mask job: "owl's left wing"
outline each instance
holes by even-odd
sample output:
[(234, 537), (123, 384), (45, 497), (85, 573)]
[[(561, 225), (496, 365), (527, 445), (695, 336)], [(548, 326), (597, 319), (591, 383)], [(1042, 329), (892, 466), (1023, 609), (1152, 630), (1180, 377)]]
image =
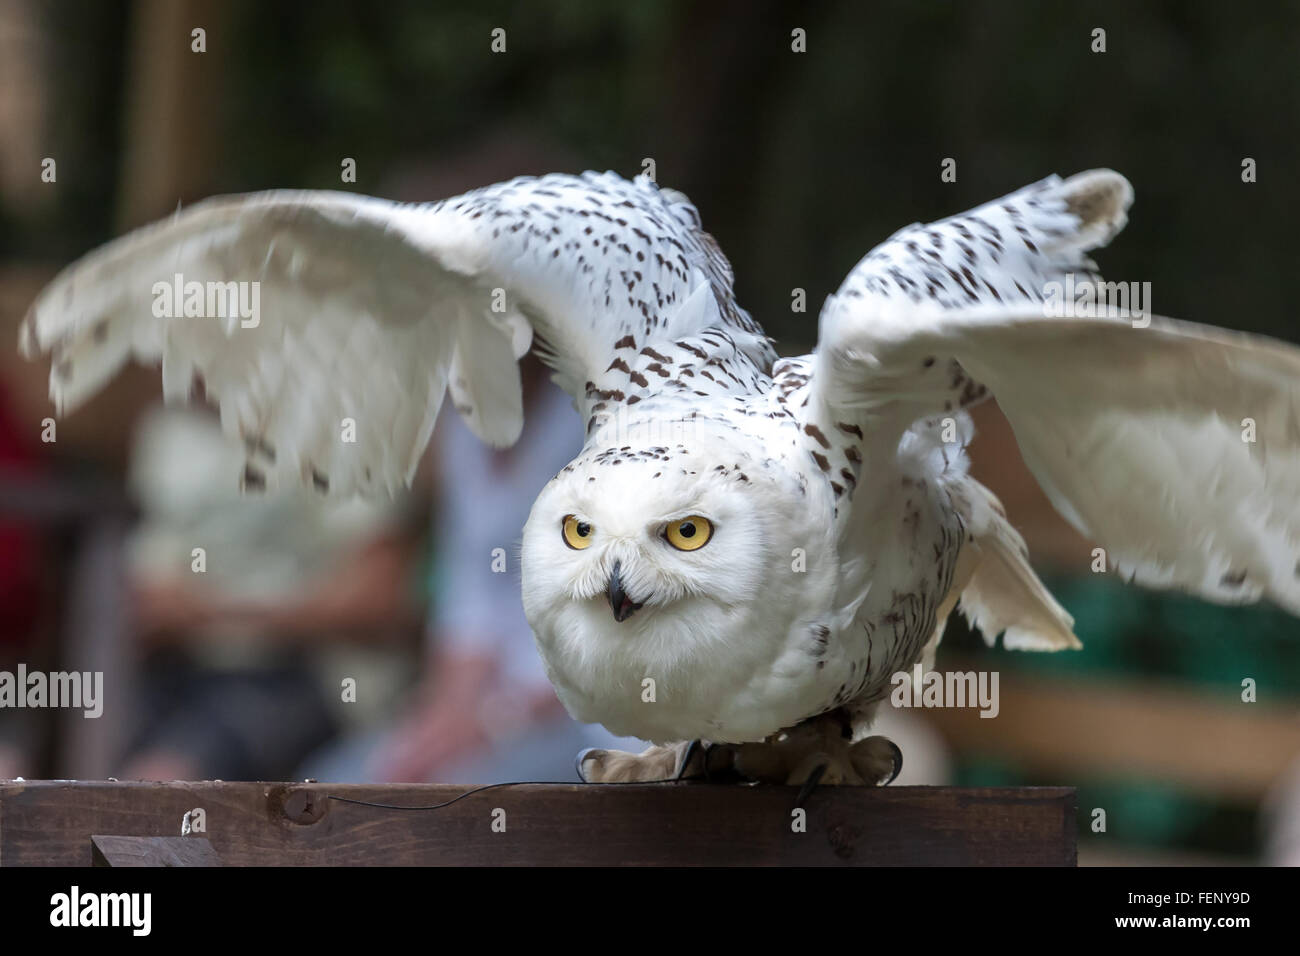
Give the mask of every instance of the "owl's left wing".
[[(1012, 426), (1026, 463), (1061, 515), (1107, 550), (1108, 566), (1148, 586), (1178, 588), (1224, 604), (1269, 599), (1300, 615), (1300, 349), (1279, 341), (1146, 315), (1070, 319), (1046, 314), (1043, 287), (1086, 263), (1082, 253), (1114, 233), (1132, 192), (1120, 176), (1103, 171), (1029, 192), (1034, 204), (1001, 201), (999, 259), (991, 256), (992, 217), (967, 215), (956, 228), (940, 224), (930, 248), (953, 242), (960, 259), (977, 251), (973, 262), (924, 265), (927, 227), (891, 244), (892, 265), (851, 277), (823, 309), (815, 370), (816, 395), (831, 409), (896, 416), (903, 422), (956, 409), (964, 399), (992, 392)], [(939, 282), (941, 271), (952, 285), (942, 296), (925, 284)], [(963, 234), (982, 228), (978, 243)], [(909, 255), (914, 269), (896, 262)], [(954, 369), (968, 380), (954, 383)]]

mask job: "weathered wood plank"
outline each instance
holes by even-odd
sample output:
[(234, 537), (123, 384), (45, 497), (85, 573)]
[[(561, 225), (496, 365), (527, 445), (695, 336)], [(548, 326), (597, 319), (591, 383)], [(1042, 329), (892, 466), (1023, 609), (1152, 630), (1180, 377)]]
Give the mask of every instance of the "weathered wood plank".
[(469, 788), (441, 785), (357, 785), (200, 782), (157, 783), (36, 781), (0, 783), (0, 865), (90, 865), (92, 835), (178, 836), (185, 812), (203, 809), (206, 838), (224, 865), (1074, 865), (1076, 860), (1075, 791), (1068, 788), (974, 789), (917, 787), (822, 787), (806, 803), (806, 832), (792, 832), (792, 813), (798, 788), (684, 784), (590, 786), (555, 784), (528, 784), (483, 790), (436, 810), (391, 810), (339, 802), (330, 796), (407, 806), (438, 804), (460, 796)]
[(207, 839), (195, 836), (175, 837), (152, 837), (101, 835), (93, 835), (91, 839), (93, 865), (108, 867), (146, 867), (221, 866), (222, 862)]

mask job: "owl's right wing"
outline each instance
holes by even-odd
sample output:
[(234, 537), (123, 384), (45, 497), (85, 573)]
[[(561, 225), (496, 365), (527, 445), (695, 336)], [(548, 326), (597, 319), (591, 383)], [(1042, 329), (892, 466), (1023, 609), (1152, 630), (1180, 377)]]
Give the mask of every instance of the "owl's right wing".
[(1300, 615), (1300, 349), (1280, 341), (1151, 316), (1061, 317), (1046, 308), (1044, 288), (1078, 269), (1095, 276), (1083, 253), (1111, 237), (1121, 223), (1132, 192), (1121, 176), (1104, 171), (1035, 186), (961, 218), (911, 230), (878, 257), (868, 257), (823, 309), (814, 378), (818, 398), (835, 414), (891, 415), (903, 423), (946, 413), (989, 390), (1013, 427), (1024, 461), (1061, 515), (1107, 551), (1107, 564), (1141, 584), (1182, 589), (1222, 603), (1245, 603), (1265, 597)]
[(407, 205), (345, 193), (280, 191), (208, 200), (110, 243), (69, 266), (40, 294), (23, 323), (20, 340), (26, 354), (53, 353), (50, 394), (60, 412), (71, 410), (96, 392), (132, 357), (161, 363), (166, 398), (187, 399), (197, 380), (220, 407), (223, 426), (246, 447), (245, 486), (308, 485), (327, 492), (390, 491), (411, 479), (446, 392), (476, 435), (497, 446), (513, 444), (523, 424), (517, 361), (533, 344), (578, 402), (621, 349), (653, 337), (690, 335), (717, 325), (766, 350), (761, 331), (733, 300), (729, 267), (686, 198), (643, 177), (631, 183), (612, 173), (516, 179), (435, 204)]

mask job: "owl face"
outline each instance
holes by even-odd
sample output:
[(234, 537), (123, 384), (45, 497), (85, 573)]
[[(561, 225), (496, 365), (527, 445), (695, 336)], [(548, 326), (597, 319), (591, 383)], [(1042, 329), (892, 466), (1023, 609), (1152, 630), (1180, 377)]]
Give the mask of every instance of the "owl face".
[(564, 700), (564, 681), (604, 686), (649, 675), (659, 677), (700, 662), (721, 643), (734, 645), (751, 625), (779, 555), (782, 514), (777, 489), (758, 467), (748, 468), (727, 446), (708, 442), (703, 450), (626, 447), (585, 452), (546, 486), (535, 503), (524, 530), (522, 554), (523, 604), (546, 663), (561, 662), (568, 668), (590, 666), (589, 674), (550, 674)]
[(753, 482), (739, 479), (690, 454), (653, 453), (628, 449), (581, 456), (545, 488), (534, 505), (524, 532), (525, 587), (535, 599), (578, 606), (614, 636), (644, 629), (667, 609), (682, 612), (688, 604), (699, 614), (709, 607), (725, 613), (752, 601), (761, 585), (770, 529), (744, 486)]
[[(826, 597), (812, 594), (812, 575), (791, 573), (790, 547), (809, 543), (799, 529), (830, 527), (809, 513), (792, 511), (786, 470), (713, 435), (709, 440), (674, 449), (626, 447), (586, 451), (546, 486), (535, 503), (523, 535), (522, 576), (524, 608), (552, 683), (574, 718), (604, 724), (610, 730), (656, 740), (678, 739), (684, 733), (704, 734), (736, 702), (743, 702), (756, 674), (765, 674), (788, 636), (806, 619), (808, 602)], [(653, 682), (655, 706), (646, 703), (647, 679)], [(723, 669), (710, 665), (725, 655), (735, 666)]]

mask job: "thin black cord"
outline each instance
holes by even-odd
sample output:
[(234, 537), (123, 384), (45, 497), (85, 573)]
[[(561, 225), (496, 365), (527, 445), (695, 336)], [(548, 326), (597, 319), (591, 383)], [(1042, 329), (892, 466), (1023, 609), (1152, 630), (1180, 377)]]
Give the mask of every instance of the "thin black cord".
[(666, 783), (670, 784), (708, 778), (708, 761), (710, 748), (704, 748), (705, 767), (702, 773), (689, 776), (683, 775), (695, 751), (703, 745), (698, 739), (689, 743), (680, 767), (675, 777), (654, 781), (633, 781), (601, 782), (580, 780), (576, 781), (526, 781), (504, 782), (480, 786), (469, 790), (448, 801), (436, 805), (420, 806), (403, 806), (377, 803), (332, 795), (327, 795), (328, 799), (356, 805), (399, 810), (435, 810), (449, 806), (467, 797), (492, 789), (528, 785), (613, 786), (634, 784), (647, 785)]
[(524, 781), (504, 782), (479, 786), (462, 793), (450, 800), (436, 805), (418, 806), (393, 805), (354, 799), (331, 794), (326, 795), (327, 799), (362, 806), (396, 810), (435, 810), (449, 806), (465, 798), (485, 791), (499, 788), (532, 785), (550, 785), (604, 787), (610, 787), (628, 785), (644, 785), (673, 784), (701, 779), (702, 775), (698, 774), (690, 777), (680, 777), (673, 779), (653, 781), (590, 782), (586, 781)]

